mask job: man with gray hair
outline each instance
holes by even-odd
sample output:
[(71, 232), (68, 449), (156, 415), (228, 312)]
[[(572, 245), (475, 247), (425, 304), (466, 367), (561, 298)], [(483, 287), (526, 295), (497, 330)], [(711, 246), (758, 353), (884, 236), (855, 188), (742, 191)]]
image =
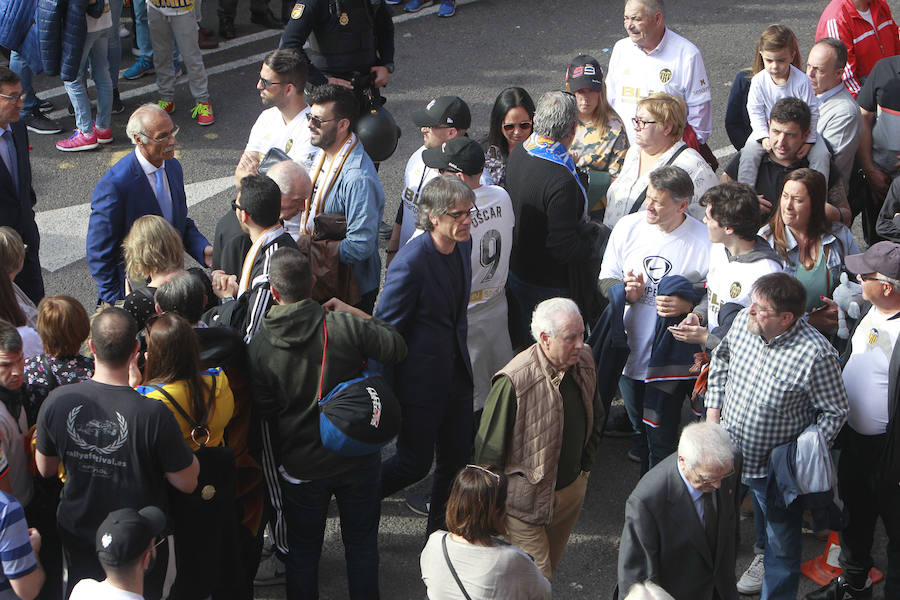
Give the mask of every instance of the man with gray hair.
[(384, 373), (391, 379), (402, 408), (402, 420), (396, 454), (382, 464), (381, 495), (387, 497), (425, 478), (436, 455), (436, 460), (426, 534), (445, 528), (445, 507), (453, 480), (471, 454), (473, 423), (473, 376), (467, 345), (467, 311), (471, 282), (471, 226), (476, 209), (474, 192), (454, 174), (437, 176), (426, 184), (420, 196), (417, 227), (425, 231), (402, 246), (388, 269), (375, 316), (397, 329), (402, 335), (408, 348), (406, 359)]
[(583, 342), (584, 326), (578, 306), (568, 298), (551, 298), (536, 305), (531, 322), (531, 332), (535, 342), (516, 356), (494, 376), (475, 442), (475, 464), (497, 465), (510, 475), (506, 523), (509, 541), (529, 553), (548, 580), (552, 580), (583, 504), (588, 478), (600, 440), (605, 415), (596, 384), (596, 370), (591, 350)]
[[(610, 235), (599, 276), (599, 289), (621, 313), (629, 351), (619, 384), (628, 415), (636, 434), (636, 448), (629, 453), (629, 458), (641, 463), (643, 473), (675, 451), (683, 397), (690, 384), (690, 374), (669, 372), (665, 378), (654, 380), (648, 372), (654, 349), (660, 346), (653, 339), (658, 319), (678, 319), (677, 324), (702, 298), (693, 285), (706, 281), (711, 243), (704, 225), (685, 212), (693, 196), (693, 184), (688, 174), (678, 166), (664, 166), (651, 172), (646, 196), (647, 210), (621, 217)], [(651, 393), (657, 398), (651, 415), (644, 397)], [(692, 352), (686, 364), (693, 363)]]
[(720, 425), (710, 422), (687, 424), (682, 433), (676, 454), (671, 455), (643, 476), (627, 500), (618, 561), (618, 584), (620, 590), (628, 590), (641, 581), (651, 580), (678, 598), (714, 598), (732, 600), (738, 597), (735, 574), (740, 458), (735, 453), (727, 432)]
[(179, 129), (165, 111), (155, 104), (145, 104), (134, 111), (127, 123), (126, 132), (136, 149), (112, 166), (99, 181), (93, 192), (86, 244), (87, 261), (98, 288), (98, 302), (114, 303), (124, 297), (124, 267), (122, 257), (121, 243), (134, 221), (147, 214), (161, 215), (181, 234), (185, 248), (201, 265), (211, 266), (213, 248), (188, 215), (182, 167), (174, 155)]
[(606, 80), (608, 100), (623, 120), (631, 144), (636, 143), (634, 126), (632, 122), (639, 101), (653, 93), (664, 92), (684, 99), (687, 106), (687, 129), (692, 131), (699, 145), (705, 144), (712, 131), (711, 97), (709, 80), (701, 54), (694, 44), (666, 27), (663, 0), (627, 0), (624, 9), (624, 26), (628, 36), (618, 41), (612, 51)]
[(576, 174), (574, 160), (567, 150), (574, 140), (578, 109), (573, 95), (561, 92), (548, 92), (541, 97), (536, 108), (533, 134), (511, 152), (507, 163), (506, 186), (512, 201), (516, 222), (511, 253), (508, 283), (513, 301), (510, 310), (513, 315), (511, 333), (514, 347), (524, 347), (528, 342), (529, 319), (534, 308), (539, 302), (552, 297), (572, 297), (575, 278), (586, 268), (592, 256), (597, 230), (588, 220), (586, 194)]

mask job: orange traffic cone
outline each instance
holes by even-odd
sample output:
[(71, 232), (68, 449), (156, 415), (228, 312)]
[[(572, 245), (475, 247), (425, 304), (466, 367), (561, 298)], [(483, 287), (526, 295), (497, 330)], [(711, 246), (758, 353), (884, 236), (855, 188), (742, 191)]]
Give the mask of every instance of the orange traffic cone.
[[(802, 564), (801, 573), (821, 586), (825, 585), (842, 573), (838, 559), (840, 552), (840, 546), (839, 537), (837, 531), (831, 531), (822, 554)], [(883, 580), (882, 572), (872, 567), (869, 576), (873, 584)]]

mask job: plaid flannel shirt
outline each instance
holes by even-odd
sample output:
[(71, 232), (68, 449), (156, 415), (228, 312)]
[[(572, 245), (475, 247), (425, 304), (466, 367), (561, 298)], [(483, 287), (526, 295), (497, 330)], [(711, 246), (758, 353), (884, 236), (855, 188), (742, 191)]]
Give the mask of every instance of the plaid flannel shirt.
[(743, 475), (748, 478), (767, 477), (769, 455), (775, 447), (794, 440), (809, 425), (815, 422), (831, 444), (846, 420), (849, 407), (837, 353), (827, 340), (804, 320), (799, 320), (784, 333), (767, 343), (761, 336), (751, 333), (748, 328), (748, 310), (744, 309), (737, 316), (729, 332), (713, 352), (705, 401), (707, 408), (721, 409), (721, 422), (744, 457)]

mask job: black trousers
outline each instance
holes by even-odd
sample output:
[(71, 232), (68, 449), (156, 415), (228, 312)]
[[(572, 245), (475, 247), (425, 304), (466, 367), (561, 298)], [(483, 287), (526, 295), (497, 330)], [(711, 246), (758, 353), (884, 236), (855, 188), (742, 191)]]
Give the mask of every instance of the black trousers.
[(886, 442), (886, 435), (864, 436), (845, 426), (838, 471), (840, 494), (850, 514), (849, 524), (840, 534), (841, 550), (839, 561), (850, 584), (858, 587), (865, 583), (869, 571), (873, 565), (871, 551), (876, 520), (880, 515), (888, 537), (887, 549), (888, 571), (885, 576), (885, 598), (900, 598), (900, 486), (895, 482), (887, 481), (880, 476), (880, 458)]

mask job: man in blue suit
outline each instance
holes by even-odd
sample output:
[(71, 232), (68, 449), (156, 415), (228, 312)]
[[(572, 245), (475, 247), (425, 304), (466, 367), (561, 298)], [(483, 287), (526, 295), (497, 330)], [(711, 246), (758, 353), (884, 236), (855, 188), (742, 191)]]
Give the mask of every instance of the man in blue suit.
[(402, 407), (402, 424), (395, 455), (382, 465), (382, 497), (387, 497), (428, 475), (436, 451), (437, 458), (428, 517), (427, 534), (445, 528), (444, 513), (453, 478), (468, 461), (472, 447), (473, 413), (472, 401), (473, 387), (472, 371), (467, 348), (467, 311), (471, 281), (471, 231), (475, 195), (456, 175), (444, 175), (431, 180), (421, 191), (417, 227), (425, 232), (413, 238), (398, 251), (387, 272), (376, 315), (400, 331), (408, 347), (407, 358), (393, 370), (393, 383)]
[(33, 189), (26, 127), (20, 120), (23, 91), (20, 76), (5, 67), (0, 67), (0, 200), (0, 226), (9, 226), (18, 232), (26, 245), (26, 250), (23, 268), (15, 278), (15, 282), (33, 302), (37, 303), (44, 295), (44, 287), (39, 259), (39, 249), (40, 239), (33, 208), (37, 198)]
[(118, 161), (100, 180), (94, 190), (86, 245), (88, 265), (98, 287), (98, 302), (112, 303), (124, 297), (124, 267), (122, 262), (121, 243), (135, 220), (144, 215), (151, 214), (163, 216), (181, 233), (185, 248), (199, 263), (210, 266), (213, 248), (188, 216), (181, 163), (173, 157), (178, 130), (167, 113), (155, 104), (145, 104), (137, 109), (130, 117), (125, 130), (135, 147), (135, 151)]

